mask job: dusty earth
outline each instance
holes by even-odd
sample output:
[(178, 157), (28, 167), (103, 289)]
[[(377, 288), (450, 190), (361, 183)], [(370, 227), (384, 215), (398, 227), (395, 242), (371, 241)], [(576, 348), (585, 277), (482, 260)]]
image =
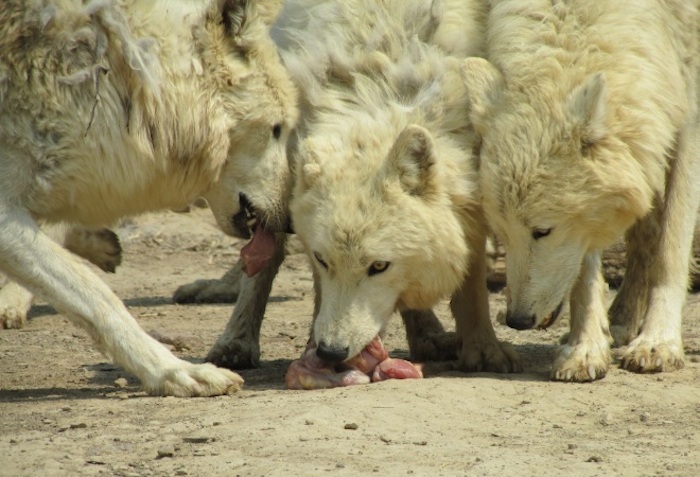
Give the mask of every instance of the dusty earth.
[[(638, 376), (615, 367), (604, 380), (589, 384), (566, 384), (547, 381), (548, 367), (557, 342), (568, 327), (566, 317), (548, 331), (516, 332), (496, 323), (499, 338), (513, 342), (525, 360), (526, 372), (520, 375), (444, 372), (424, 380), (394, 381), (350, 388), (318, 391), (291, 391), (284, 389), (283, 372), (304, 348), (312, 309), (311, 277), (305, 257), (298, 253), (289, 256), (274, 286), (262, 332), (262, 368), (241, 372), (247, 381), (244, 390), (233, 396), (191, 399), (149, 397), (140, 392), (137, 381), (94, 351), (88, 338), (48, 306), (38, 301), (26, 329), (0, 331), (0, 476), (77, 475), (138, 476), (388, 475), (591, 476), (700, 476), (700, 296), (691, 294), (683, 326), (688, 365), (677, 373)], [(229, 318), (231, 305), (174, 305), (170, 297), (176, 286), (202, 277), (219, 277), (236, 259), (241, 242), (221, 235), (206, 209), (185, 214), (165, 213), (142, 217), (118, 229), (125, 251), (124, 262), (115, 275), (102, 274), (146, 330), (174, 340), (178, 356), (201, 361)], [(394, 356), (407, 356), (407, 347), (399, 318), (395, 317), (385, 342)], [(502, 294), (492, 294), (493, 319), (504, 305)], [(453, 327), (444, 303), (438, 310), (447, 327)]]

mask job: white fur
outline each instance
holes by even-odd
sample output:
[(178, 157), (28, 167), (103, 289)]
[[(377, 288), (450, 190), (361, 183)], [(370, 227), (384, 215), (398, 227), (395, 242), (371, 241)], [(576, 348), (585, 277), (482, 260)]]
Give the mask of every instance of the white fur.
[[(640, 372), (655, 372), (683, 366), (680, 323), (688, 276), (688, 260), (700, 191), (698, 83), (700, 13), (698, 0), (615, 2), (494, 0), (488, 26), (489, 61), (470, 59), (463, 72), (470, 95), (471, 117), (483, 137), (480, 174), (487, 219), (506, 245), (509, 298), (508, 322), (521, 328), (545, 323), (552, 311), (570, 295), (572, 330), (556, 361), (551, 375), (556, 379), (585, 381), (604, 377), (610, 361), (608, 327), (603, 304), (603, 286), (599, 262), (600, 251), (627, 231), (629, 259), (627, 277), (609, 313), (621, 345), (631, 342), (623, 360), (623, 367)], [(535, 238), (551, 228), (549, 235)]]
[[(70, 222), (92, 226), (108, 224), (124, 216), (162, 208), (183, 206), (199, 196), (206, 196), (221, 227), (232, 235), (246, 233), (233, 227), (232, 217), (239, 212), (239, 193), (245, 194), (270, 226), (282, 226), (290, 178), (284, 144), (296, 118), (295, 90), (283, 69), (265, 25), (256, 17), (254, 2), (192, 1), (94, 0), (85, 5), (80, 0), (9, 0), (0, 5), (0, 172), (0, 270), (43, 297), (74, 322), (88, 330), (103, 353), (139, 377), (149, 393), (185, 396), (222, 394), (238, 388), (242, 379), (233, 373), (207, 364), (191, 364), (177, 358), (142, 331), (118, 298), (90, 270), (41, 232), (39, 222)], [(273, 137), (274, 125), (283, 127), (280, 138)]]

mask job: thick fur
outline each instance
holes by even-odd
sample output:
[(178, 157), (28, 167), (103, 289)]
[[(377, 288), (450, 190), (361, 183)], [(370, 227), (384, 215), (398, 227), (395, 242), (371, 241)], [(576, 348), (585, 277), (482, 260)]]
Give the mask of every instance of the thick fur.
[(464, 67), (464, 78), (471, 93), (470, 112), (482, 139), (480, 176), (486, 217), (507, 248), (508, 324), (519, 329), (547, 325), (556, 309), (569, 297), (572, 330), (553, 363), (552, 378), (560, 380), (586, 381), (604, 377), (611, 361), (600, 259), (601, 250), (626, 232), (629, 257), (625, 281), (609, 312), (620, 344), (629, 344), (621, 362), (624, 368), (640, 372), (656, 372), (682, 367), (684, 356), (680, 330), (688, 276), (688, 261), (700, 191), (698, 83), (700, 13), (698, 0), (595, 1), (493, 0), (488, 26), (489, 63), (475, 58)]
[(156, 209), (180, 207), (205, 195), (219, 224), (228, 233), (245, 237), (249, 232), (234, 225), (233, 217), (242, 212), (239, 197), (244, 194), (270, 229), (284, 226), (290, 176), (284, 145), (296, 119), (296, 92), (279, 60), (265, 24), (257, 16), (254, 0), (183, 1), (95, 0), (84, 3), (78, 0), (7, 1), (0, 4), (0, 163), (0, 271), (45, 298), (70, 319), (89, 332), (102, 352), (137, 376), (150, 393), (185, 396), (222, 394), (239, 388), (239, 376), (208, 364), (198, 366), (179, 359), (141, 330), (121, 302), (98, 277), (41, 231), (38, 224), (64, 222), (101, 226), (128, 215)]
[(466, 114), (467, 94), (459, 76), (462, 58), (483, 52), (484, 6), (479, 2), (330, 1), (288, 0), (273, 33), (286, 65), (302, 94), (302, 118), (295, 157), (296, 184), (291, 205), (293, 224), (312, 261), (317, 287), (317, 303), (313, 334), (320, 348), (341, 359), (354, 356), (383, 330), (395, 310), (427, 310), (441, 298), (453, 294), (452, 309), (457, 321), (457, 335), (462, 344), (460, 358), (463, 368), (509, 372), (521, 369), (519, 360), (509, 347), (497, 341), (490, 321), (485, 276), (485, 224), (482, 216), (472, 153), (472, 130)]

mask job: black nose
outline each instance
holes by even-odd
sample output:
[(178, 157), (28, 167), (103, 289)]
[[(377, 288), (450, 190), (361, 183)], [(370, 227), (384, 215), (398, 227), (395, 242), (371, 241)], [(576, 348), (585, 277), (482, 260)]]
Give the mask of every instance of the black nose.
[(524, 330), (533, 328), (535, 321), (535, 315), (526, 315), (511, 313), (509, 310), (506, 315), (506, 324), (510, 327), (517, 330)]
[(321, 341), (318, 346), (316, 352), (317, 356), (324, 361), (330, 363), (335, 364), (340, 363), (347, 359), (349, 351), (347, 347), (345, 348), (332, 347)]

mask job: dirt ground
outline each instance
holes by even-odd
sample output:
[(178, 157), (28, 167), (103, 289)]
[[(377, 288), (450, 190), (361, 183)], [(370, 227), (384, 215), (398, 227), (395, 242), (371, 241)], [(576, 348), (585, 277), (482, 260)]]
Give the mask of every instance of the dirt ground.
[[(525, 360), (526, 372), (518, 375), (446, 372), (423, 380), (393, 381), (349, 388), (307, 392), (284, 390), (284, 371), (305, 345), (312, 308), (312, 280), (304, 255), (290, 255), (275, 283), (262, 330), (262, 368), (240, 372), (247, 381), (244, 390), (233, 396), (189, 399), (147, 397), (135, 380), (94, 351), (88, 338), (48, 306), (37, 302), (26, 329), (0, 331), (0, 476), (66, 476), (89, 475), (128, 476), (454, 475), (515, 476), (700, 476), (700, 296), (691, 294), (683, 323), (688, 365), (677, 373), (638, 376), (614, 367), (605, 379), (591, 384), (566, 384), (547, 381), (548, 369), (558, 339), (568, 328), (566, 317), (548, 331), (516, 332), (496, 323), (498, 337), (513, 342)], [(170, 297), (177, 286), (200, 277), (218, 277), (236, 260), (241, 242), (221, 235), (206, 209), (186, 214), (165, 213), (145, 216), (118, 230), (125, 250), (124, 262), (114, 276), (99, 272), (122, 298), (144, 329), (179, 340), (178, 356), (197, 361), (203, 358), (230, 316), (231, 305), (174, 305)], [(395, 317), (385, 342), (394, 356), (407, 356), (407, 346), (399, 317)], [(502, 294), (492, 294), (492, 317), (505, 307)], [(447, 327), (453, 327), (445, 303), (438, 310)]]

